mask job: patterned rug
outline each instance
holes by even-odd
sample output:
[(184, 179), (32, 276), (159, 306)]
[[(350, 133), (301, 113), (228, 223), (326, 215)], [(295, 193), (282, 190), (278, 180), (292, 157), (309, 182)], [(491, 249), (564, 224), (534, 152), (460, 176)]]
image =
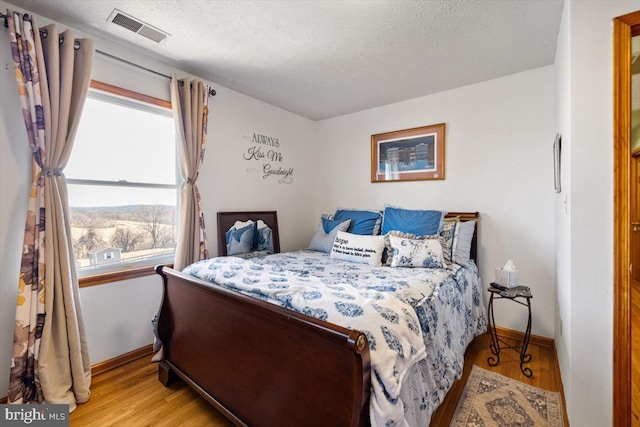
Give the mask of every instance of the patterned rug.
[(563, 427), (563, 421), (562, 402), (560, 393), (546, 391), (489, 371), (474, 365), (467, 381), (466, 385), (452, 421), (449, 427), (514, 427), (518, 426), (529, 427), (547, 426), (552, 427)]

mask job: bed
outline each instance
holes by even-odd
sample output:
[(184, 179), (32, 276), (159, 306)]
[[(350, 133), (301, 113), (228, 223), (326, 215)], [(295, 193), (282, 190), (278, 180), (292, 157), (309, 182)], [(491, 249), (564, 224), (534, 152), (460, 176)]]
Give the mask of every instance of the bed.
[[(176, 375), (181, 378), (238, 426), (305, 426), (428, 425), (432, 414), (462, 371), (466, 346), (477, 335), (487, 330), (476, 263), (464, 268), (452, 264), (447, 269), (391, 269), (387, 267), (372, 267), (329, 259), (327, 255), (308, 250), (247, 259), (233, 257), (217, 258), (189, 266), (182, 273), (162, 266), (156, 269), (163, 279), (164, 291), (158, 322), (158, 335), (164, 346), (163, 358), (159, 366), (159, 380), (167, 386)], [(333, 323), (335, 315), (325, 304), (323, 292), (337, 294), (342, 302), (330, 302), (345, 317), (354, 317), (346, 326)], [(354, 307), (364, 307), (388, 322), (382, 327), (371, 327), (370, 320), (352, 313)], [(449, 213), (463, 220), (478, 221), (478, 213)], [(477, 230), (471, 244), (471, 257), (477, 261)], [(376, 299), (388, 300), (397, 305), (390, 309), (377, 304)], [(278, 285), (285, 282), (291, 293), (288, 298)], [(359, 304), (364, 297), (369, 298), (375, 304)], [(427, 279), (418, 276), (431, 270)], [(400, 328), (395, 324), (407, 324), (409, 328)], [(389, 348), (396, 352), (391, 360)]]

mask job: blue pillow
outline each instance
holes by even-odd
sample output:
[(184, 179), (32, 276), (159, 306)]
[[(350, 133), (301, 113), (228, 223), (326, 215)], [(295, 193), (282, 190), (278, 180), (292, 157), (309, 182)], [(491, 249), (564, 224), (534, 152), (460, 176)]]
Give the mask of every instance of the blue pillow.
[(380, 211), (345, 209), (338, 209), (333, 217), (334, 220), (343, 221), (350, 219), (351, 223), (347, 231), (352, 234), (367, 235), (376, 235), (380, 234), (380, 226), (382, 221), (382, 217)]
[(252, 249), (254, 241), (255, 223), (251, 223), (239, 229), (232, 228), (226, 232), (227, 255), (235, 255), (250, 252)]
[(273, 253), (274, 248), (273, 247), (272, 229), (267, 226), (261, 228), (257, 228), (257, 234), (256, 232), (258, 242), (256, 246), (255, 250), (260, 251), (266, 251), (269, 253)]
[(323, 225), (324, 232), (328, 234), (337, 226), (345, 220), (337, 220), (321, 217), (322, 227)]
[(254, 226), (253, 233), (253, 239), (251, 249), (251, 251), (256, 251), (259, 245), (260, 235), (260, 229), (259, 231), (257, 222), (253, 222), (253, 228)]
[(382, 234), (384, 235), (391, 231), (399, 231), (414, 234), (417, 236), (431, 235), (438, 234), (441, 228), (443, 219), (446, 212), (429, 210), (411, 210), (387, 206), (384, 211), (382, 226)]

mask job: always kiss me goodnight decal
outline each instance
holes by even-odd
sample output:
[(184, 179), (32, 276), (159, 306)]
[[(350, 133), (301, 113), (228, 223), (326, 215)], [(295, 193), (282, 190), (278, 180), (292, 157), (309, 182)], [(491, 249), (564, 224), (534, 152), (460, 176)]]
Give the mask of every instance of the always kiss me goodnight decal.
[(255, 167), (247, 168), (247, 173), (256, 173), (261, 174), (262, 179), (276, 179), (279, 184), (289, 184), (293, 183), (293, 179), (294, 168), (284, 166), (285, 158), (281, 148), (279, 139), (274, 137), (254, 133), (251, 137), (243, 134), (243, 139), (248, 140), (250, 145), (243, 154), (243, 158), (247, 161), (253, 163), (257, 162), (260, 167)]

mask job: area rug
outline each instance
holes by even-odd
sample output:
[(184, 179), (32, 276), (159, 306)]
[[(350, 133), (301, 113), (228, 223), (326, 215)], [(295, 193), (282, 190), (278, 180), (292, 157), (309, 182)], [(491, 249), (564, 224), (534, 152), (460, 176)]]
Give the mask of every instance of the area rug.
[(543, 427), (563, 427), (563, 413), (560, 393), (546, 391), (481, 368), (474, 365), (471, 372), (451, 423), (449, 427)]

